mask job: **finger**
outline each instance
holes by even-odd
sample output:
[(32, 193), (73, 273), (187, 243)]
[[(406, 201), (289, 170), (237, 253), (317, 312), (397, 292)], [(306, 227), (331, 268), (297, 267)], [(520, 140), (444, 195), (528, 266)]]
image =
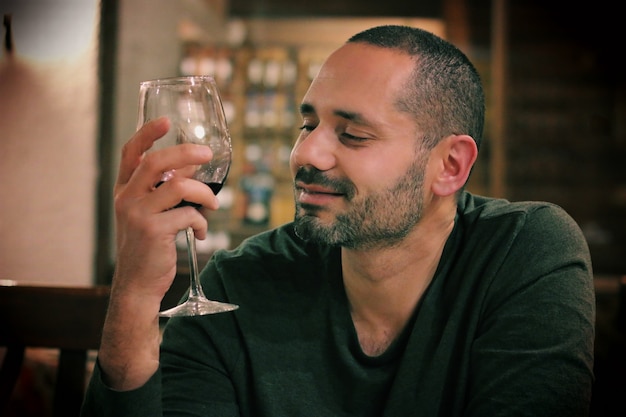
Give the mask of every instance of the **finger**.
[(170, 120), (166, 117), (161, 117), (154, 120), (150, 121), (143, 125), (123, 147), (119, 171), (117, 180), (118, 184), (126, 184), (130, 179), (135, 170), (139, 165), (145, 152), (149, 149), (156, 140), (166, 134), (170, 127)]
[[(200, 240), (204, 240), (207, 235), (208, 224), (208, 220), (197, 210), (190, 207), (183, 207), (181, 211), (185, 211), (185, 221), (182, 222), (183, 226), (180, 230), (184, 230), (185, 228), (189, 226), (193, 228), (195, 237)], [(187, 213), (190, 209), (192, 212), (189, 216)], [(188, 221), (191, 220), (191, 222)]]
[(217, 210), (219, 207), (219, 201), (211, 189), (205, 184), (196, 180), (183, 177), (174, 177), (161, 185), (149, 195), (151, 201), (147, 202), (153, 208), (152, 213), (168, 210), (179, 205), (183, 201), (201, 206), (210, 210)]
[(163, 180), (163, 173), (171, 173), (168, 178), (183, 176), (190, 177), (198, 166), (210, 161), (212, 157), (212, 151), (208, 146), (186, 143), (146, 153), (139, 164), (135, 169), (131, 177), (138, 177), (134, 180), (129, 182), (129, 186), (133, 187), (134, 191), (141, 192), (152, 189)]
[(166, 171), (159, 176), (158, 182), (158, 186), (162, 182), (167, 181), (175, 177), (192, 178), (197, 171), (200, 165), (191, 165), (183, 167)]
[(197, 238), (202, 240), (206, 237), (208, 226), (208, 221), (206, 217), (201, 214), (198, 210), (190, 206), (186, 206), (163, 212), (153, 215), (156, 223), (159, 225), (154, 228), (161, 228), (168, 235), (175, 236), (178, 231), (184, 230), (188, 227), (192, 227)]

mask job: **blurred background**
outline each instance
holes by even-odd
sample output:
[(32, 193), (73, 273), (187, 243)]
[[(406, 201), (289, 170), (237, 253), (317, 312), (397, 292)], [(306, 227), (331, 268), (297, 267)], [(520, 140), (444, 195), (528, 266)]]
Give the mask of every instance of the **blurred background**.
[(287, 158), (299, 124), (296, 108), (320, 62), (356, 31), (376, 24), (399, 23), (425, 28), (455, 43), (475, 62), (483, 79), (489, 102), (484, 144), (469, 187), (474, 192), (512, 199), (550, 200), (562, 206), (579, 222), (589, 242), (596, 274), (623, 274), (626, 270), (626, 100), (624, 81), (616, 61), (621, 39), (615, 7), (605, 0), (586, 5), (554, 0), (422, 0), (409, 3), (402, 0), (375, 1), (233, 0), (186, 0), (172, 1), (132, 0), (0, 0), (4, 26), (0, 66), (0, 279), (56, 281), (81, 284), (108, 283), (113, 262), (111, 192), (121, 147), (136, 129), (138, 86), (140, 80), (186, 74), (212, 74), (219, 82), (235, 146), (235, 161), (226, 189), (220, 194), (223, 209), (212, 220), (212, 238), (200, 250), (234, 246), (249, 234), (290, 221), (293, 209)]
[(624, 357), (624, 313), (620, 311), (620, 276), (626, 274), (626, 91), (620, 62), (623, 38), (617, 6), (609, 0), (577, 3), (561, 0), (320, 0), (313, 2), (306, 0), (0, 0), (3, 23), (0, 67), (0, 279), (58, 284), (84, 285), (109, 284), (114, 261), (112, 200), (111, 196), (121, 146), (136, 130), (138, 85), (141, 80), (187, 74), (210, 74), (218, 80), (233, 137), (235, 160), (226, 187), (221, 191), (222, 207), (211, 219), (210, 238), (198, 246), (206, 258), (215, 248), (234, 247), (246, 236), (292, 220), (292, 195), (287, 163), (291, 145), (297, 136), (297, 106), (320, 62), (354, 32), (376, 24), (397, 23), (425, 28), (457, 44), (470, 58), (480, 71), (489, 100), (484, 144), (468, 189), (477, 193), (512, 199), (548, 200), (564, 207), (582, 227), (591, 250), (598, 286), (598, 363), (613, 371), (610, 377), (600, 377), (594, 415), (626, 415), (624, 404), (611, 393), (626, 393)]

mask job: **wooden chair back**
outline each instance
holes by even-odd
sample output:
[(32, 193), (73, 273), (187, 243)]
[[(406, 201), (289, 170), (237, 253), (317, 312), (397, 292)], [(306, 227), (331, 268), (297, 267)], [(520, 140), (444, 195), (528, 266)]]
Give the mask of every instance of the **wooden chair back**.
[(110, 290), (109, 286), (75, 287), (24, 285), (0, 285), (0, 345), (7, 348), (0, 369), (0, 416), (6, 408), (19, 376), (27, 347), (53, 348), (59, 350), (59, 359), (54, 387), (52, 410), (53, 416), (73, 417), (79, 415), (85, 392), (88, 351), (98, 349), (109, 297)]

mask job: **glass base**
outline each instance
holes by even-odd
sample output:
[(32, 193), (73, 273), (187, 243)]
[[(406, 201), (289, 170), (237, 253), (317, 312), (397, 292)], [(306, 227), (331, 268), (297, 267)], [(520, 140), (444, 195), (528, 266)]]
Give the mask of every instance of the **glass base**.
[(189, 299), (183, 303), (164, 311), (158, 313), (160, 317), (191, 316), (206, 315), (232, 311), (238, 309), (239, 305), (215, 301), (200, 297), (189, 298)]

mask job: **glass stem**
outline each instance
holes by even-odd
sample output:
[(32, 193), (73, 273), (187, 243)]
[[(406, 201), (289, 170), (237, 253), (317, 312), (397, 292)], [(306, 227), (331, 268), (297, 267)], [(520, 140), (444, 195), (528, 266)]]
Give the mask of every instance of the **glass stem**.
[(188, 249), (188, 256), (190, 271), (190, 276), (189, 299), (192, 299), (200, 297), (205, 297), (200, 284), (196, 249), (194, 232), (192, 227), (186, 227), (186, 237)]

